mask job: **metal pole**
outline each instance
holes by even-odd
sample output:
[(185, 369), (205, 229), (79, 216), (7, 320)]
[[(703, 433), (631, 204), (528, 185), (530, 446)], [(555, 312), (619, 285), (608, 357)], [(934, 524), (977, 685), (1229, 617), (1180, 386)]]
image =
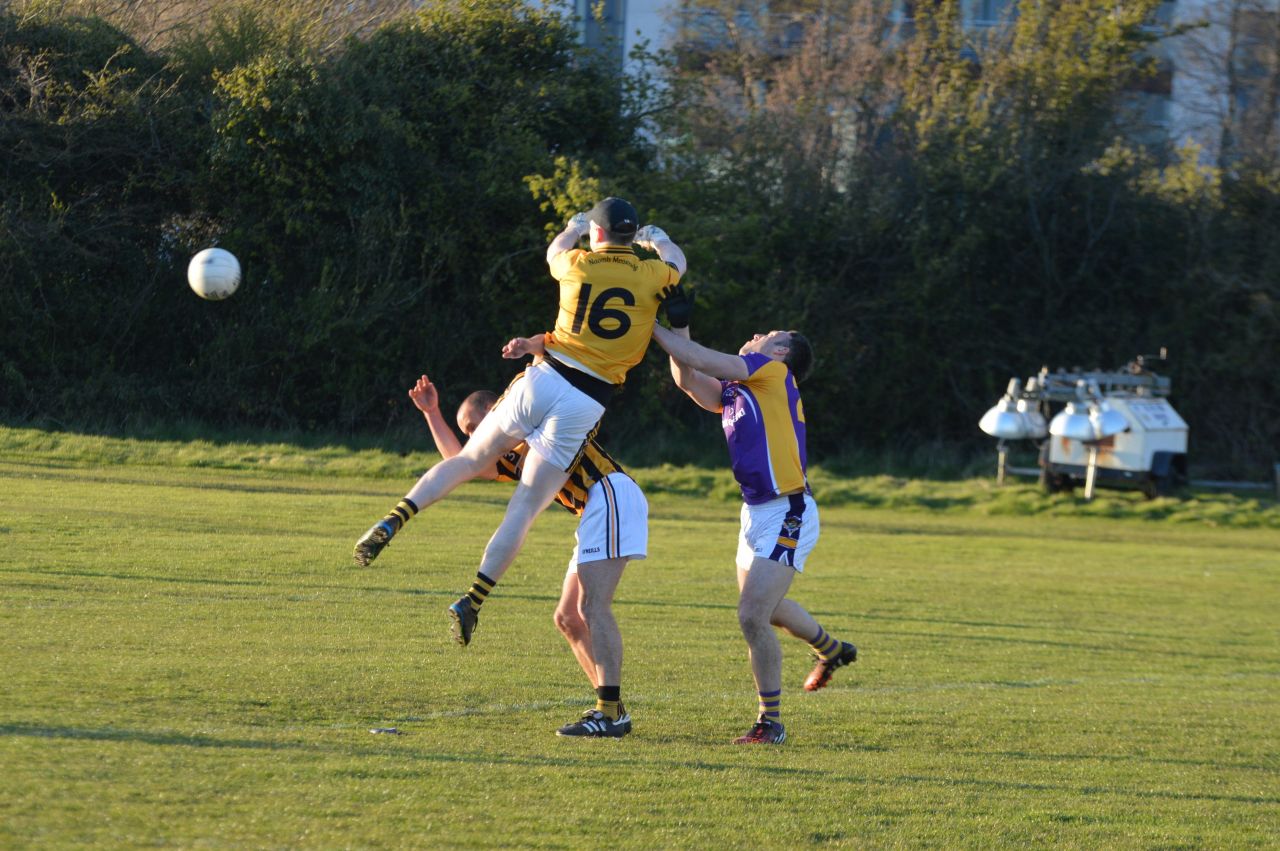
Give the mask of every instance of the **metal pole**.
[[(1002, 485), (1005, 483), (1007, 460), (1007, 446), (1005, 440), (1000, 440), (997, 447), (998, 451), (997, 485)], [(1280, 465), (1278, 465), (1278, 476), (1280, 476)]]
[(1276, 463), (1274, 466), (1274, 472), (1276, 496), (1277, 500), (1280, 500), (1280, 463)]
[(1094, 496), (1097, 468), (1097, 462), (1098, 448), (1096, 443), (1091, 443), (1090, 448), (1086, 476), (1084, 496), (1087, 501), (1091, 501)]

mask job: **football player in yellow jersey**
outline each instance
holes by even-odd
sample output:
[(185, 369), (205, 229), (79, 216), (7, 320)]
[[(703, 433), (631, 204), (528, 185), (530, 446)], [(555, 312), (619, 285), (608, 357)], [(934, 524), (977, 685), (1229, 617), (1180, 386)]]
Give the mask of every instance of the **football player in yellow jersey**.
[[(553, 618), (597, 694), (597, 706), (556, 732), (563, 737), (621, 737), (631, 731), (631, 719), (619, 699), (623, 641), (611, 608), (614, 592), (628, 561), (647, 557), (647, 502), (637, 485), (593, 439), (556, 500), (580, 517), (574, 548)], [(438, 391), (426, 375), (421, 376), (408, 395), (424, 416), (439, 452), (445, 459), (457, 455), (463, 447), (439, 410)], [(499, 399), (491, 391), (476, 391), (467, 397), (457, 411), (456, 422), (464, 435), (470, 436)], [(517, 481), (529, 448), (522, 444), (477, 477), (490, 480)], [(518, 338), (508, 343), (507, 351), (540, 352), (541, 341)]]
[[(651, 225), (637, 230), (636, 210), (627, 201), (610, 197), (598, 204), (589, 214), (578, 214), (548, 248), (547, 258), (551, 273), (560, 285), (559, 309), (554, 330), (546, 338), (546, 348), (551, 364), (578, 386), (584, 375), (607, 385), (607, 395), (624, 382), (627, 372), (642, 359), (650, 341), (654, 319), (661, 304), (667, 302), (668, 316), (673, 326), (688, 325), (686, 303), (679, 281), (685, 270), (685, 255), (662, 230)], [(653, 251), (660, 259), (641, 259), (632, 248), (633, 242)], [(589, 231), (591, 251), (584, 251), (576, 247), (584, 227)]]
[(794, 331), (775, 331), (756, 335), (742, 346), (736, 356), (711, 350), (689, 340), (687, 327), (673, 332), (657, 326), (654, 339), (671, 355), (671, 370), (678, 386), (702, 408), (720, 414), (734, 475), (740, 485), (744, 501), (736, 562), (740, 594), (738, 614), (758, 692), (760, 715), (750, 731), (733, 741), (737, 744), (781, 744), (787, 736), (780, 718), (782, 654), (774, 626), (809, 644), (817, 658), (815, 666), (803, 685), (810, 692), (825, 687), (835, 670), (858, 659), (855, 645), (833, 638), (802, 606), (786, 597), (795, 575), (801, 573), (820, 532), (818, 511), (807, 482), (806, 421), (797, 386), (812, 364), (812, 350), (806, 338)]
[[(636, 209), (620, 198), (607, 198), (585, 214), (576, 214), (548, 248), (547, 257), (554, 278), (560, 282), (560, 307), (554, 339), (546, 342), (547, 357), (529, 367), (517, 378), (457, 455), (443, 460), (426, 472), (400, 502), (356, 542), (352, 556), (361, 567), (370, 564), (411, 517), (495, 464), (500, 457), (525, 442), (530, 448), (505, 515), (485, 549), (471, 592), (447, 608), (456, 636), (464, 640), (474, 627), (477, 597), (482, 600), (504, 574), (520, 550), (531, 525), (562, 488), (604, 413), (605, 405), (647, 348), (659, 304), (665, 304), (672, 326), (687, 325), (691, 304), (678, 285), (687, 265), (682, 251), (658, 227), (639, 228)], [(656, 252), (659, 260), (641, 260), (631, 247), (636, 242)], [(590, 253), (575, 248), (582, 235), (590, 236)]]

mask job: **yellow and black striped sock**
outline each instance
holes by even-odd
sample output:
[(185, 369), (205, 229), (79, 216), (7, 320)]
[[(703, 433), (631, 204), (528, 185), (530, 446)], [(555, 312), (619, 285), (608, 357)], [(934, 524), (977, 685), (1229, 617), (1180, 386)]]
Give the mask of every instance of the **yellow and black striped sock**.
[(824, 661), (828, 660), (840, 653), (843, 644), (838, 640), (832, 637), (820, 626), (817, 635), (809, 643), (814, 652)]
[(475, 580), (468, 591), (465, 595), (468, 599), (473, 610), (478, 611), (485, 600), (496, 584), (496, 581), (491, 579), (479, 571)]
[(419, 510), (415, 503), (406, 497), (399, 501), (395, 507), (384, 517), (384, 521), (388, 523), (392, 526), (394, 532), (398, 532)]
[(621, 716), (620, 686), (601, 686), (596, 688), (597, 694), (597, 704), (596, 709), (612, 721), (616, 721)]
[(760, 715), (771, 721), (780, 721), (781, 688), (770, 692), (758, 692), (759, 696), (759, 709)]

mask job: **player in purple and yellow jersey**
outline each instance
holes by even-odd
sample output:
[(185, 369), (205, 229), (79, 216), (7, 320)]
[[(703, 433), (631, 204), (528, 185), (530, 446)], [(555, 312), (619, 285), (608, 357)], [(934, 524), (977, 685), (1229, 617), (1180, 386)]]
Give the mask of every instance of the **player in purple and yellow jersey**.
[[(631, 720), (620, 699), (622, 639), (611, 609), (613, 596), (627, 562), (647, 557), (647, 503), (639, 487), (594, 439), (590, 440), (555, 501), (580, 518), (574, 547), (553, 619), (597, 693), (596, 706), (557, 731), (559, 736), (620, 737), (631, 731)], [(423, 414), (439, 452), (446, 458), (455, 457), (463, 447), (440, 412), (438, 391), (425, 374), (408, 393), (412, 401)], [(464, 435), (471, 436), (500, 398), (490, 391), (475, 391), (458, 408), (456, 422)], [(517, 483), (530, 448), (522, 443), (477, 478)], [(506, 351), (540, 352), (541, 341), (518, 338), (509, 343)], [(472, 621), (473, 630), (487, 592), (468, 592), (477, 609), (477, 619)]]
[(782, 655), (774, 626), (809, 644), (818, 660), (803, 686), (810, 691), (825, 687), (836, 669), (857, 660), (856, 646), (831, 637), (803, 607), (786, 597), (795, 575), (800, 572), (819, 535), (819, 515), (806, 479), (806, 430), (804, 410), (797, 387), (812, 365), (812, 350), (806, 338), (794, 331), (776, 331), (755, 335), (734, 355), (714, 351), (689, 340), (687, 327), (674, 332), (658, 326), (653, 336), (671, 357), (671, 370), (677, 385), (701, 407), (720, 414), (734, 472), (744, 499), (736, 564), (740, 591), (738, 614), (759, 696), (759, 720), (735, 744), (781, 744), (787, 735), (780, 719)]
[[(444, 459), (425, 473), (403, 499), (355, 543), (353, 556), (358, 565), (369, 565), (412, 516), (494, 465), (500, 457), (523, 442), (530, 447), (503, 520), (486, 546), (471, 592), (447, 607), (454, 634), (462, 644), (475, 626), (476, 595), (491, 590), (515, 559), (534, 520), (560, 491), (599, 424), (606, 403), (647, 349), (659, 306), (664, 305), (673, 326), (687, 325), (690, 306), (678, 283), (687, 266), (683, 252), (657, 227), (638, 228), (638, 216), (632, 204), (613, 197), (604, 199), (588, 213), (577, 213), (547, 249), (547, 261), (561, 291), (555, 331), (546, 342), (547, 357), (523, 371), (456, 456)], [(640, 259), (631, 246), (635, 242), (657, 253), (658, 259)], [(590, 252), (576, 248), (583, 234), (589, 236)]]

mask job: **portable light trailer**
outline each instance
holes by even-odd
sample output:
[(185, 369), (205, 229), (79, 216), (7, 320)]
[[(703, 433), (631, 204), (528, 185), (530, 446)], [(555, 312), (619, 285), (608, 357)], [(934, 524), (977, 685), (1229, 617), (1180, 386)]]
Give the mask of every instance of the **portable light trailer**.
[[(1170, 494), (1187, 483), (1187, 425), (1167, 399), (1171, 391), (1171, 380), (1147, 368), (1147, 357), (1141, 356), (1117, 371), (1050, 370), (1046, 367), (1024, 382), (1012, 378), (1006, 396), (983, 417), (980, 428), (999, 439), (999, 471), (1003, 479), (1008, 440), (1029, 438), (1040, 442), (1040, 482), (1050, 493), (1072, 489), (1078, 482), (1085, 484), (1085, 498), (1092, 498), (1095, 486), (1139, 489), (1149, 498)], [(1045, 429), (1044, 423), (1053, 403), (1066, 404)]]

